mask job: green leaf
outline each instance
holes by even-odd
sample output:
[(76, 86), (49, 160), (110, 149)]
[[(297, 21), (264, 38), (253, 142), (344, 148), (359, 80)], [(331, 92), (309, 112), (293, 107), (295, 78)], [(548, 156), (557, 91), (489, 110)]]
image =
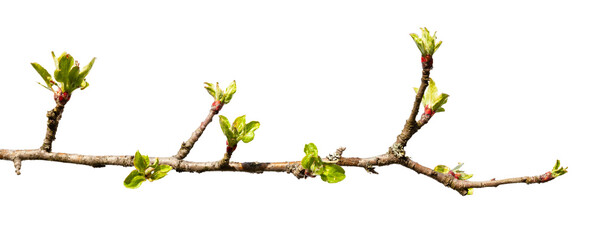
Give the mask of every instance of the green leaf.
[(71, 85), (66, 88), (66, 92), (71, 92), (76, 89), (80, 87), (81, 83), (82, 82), (78, 82), (78, 77), (80, 72), (80, 68), (78, 66), (74, 66), (70, 71), (68, 77), (68, 81), (70, 84)]
[(316, 155), (317, 156), (312, 156), (311, 161), (312, 162), (310, 168), (310, 169), (315, 175), (319, 175), (323, 174), (325, 170), (325, 166), (324, 162), (322, 162), (320, 158)]
[(164, 164), (165, 165), (159, 165), (159, 166), (155, 168), (154, 173), (151, 178), (153, 182), (154, 181), (160, 179), (166, 176), (168, 172), (172, 170), (172, 167)]
[[(436, 111), (434, 112), (443, 112), (444, 110), (442, 107), (442, 105), (446, 104), (449, 96), (448, 94), (442, 93), (436, 99), (434, 104), (433, 105), (432, 110)], [(442, 111), (441, 110), (442, 108)]]
[(89, 63), (88, 65), (84, 66), (81, 70), (79, 75), (78, 76), (77, 82), (81, 84), (78, 85), (83, 89), (88, 86), (87, 82), (84, 88), (82, 85), (85, 81), (85, 79), (91, 69), (92, 68), (96, 58), (94, 57)]
[(204, 85), (205, 83), (205, 88), (211, 96), (215, 98), (216, 94), (214, 89), (214, 85), (211, 83), (205, 82)]
[(233, 123), (232, 128), (236, 130), (238, 138), (239, 137), (243, 137), (244, 131), (246, 124), (246, 117), (247, 116), (243, 115), (236, 118)]
[(58, 59), (54, 53), (53, 51), (51, 52), (54, 62), (56, 70), (57, 69), (59, 69), (59, 63)]
[(138, 171), (143, 173), (149, 165), (149, 158), (150, 157), (141, 155), (139, 151), (138, 150), (135, 154), (134, 161), (134, 165), (135, 167)]
[(38, 73), (42, 78), (46, 84), (46, 88), (50, 89), (51, 91), (51, 87), (54, 85), (51, 82), (52, 78), (48, 71), (39, 64), (37, 63), (31, 63), (31, 64), (33, 67)]
[(228, 143), (234, 142), (232, 140), (236, 138), (231, 130), (229, 125), (229, 121), (225, 116), (221, 115), (219, 115), (219, 125), (221, 126), (221, 130), (227, 139)]
[(307, 155), (301, 160), (301, 164), (304, 169), (310, 169), (313, 162), (315, 155), (314, 157), (313, 153)]
[(345, 179), (345, 171), (341, 166), (334, 164), (327, 163), (323, 166), (325, 167), (324, 171), (321, 175), (321, 179), (326, 182), (331, 183), (336, 183), (341, 181)]
[(305, 145), (304, 150), (305, 154), (308, 155), (311, 153), (313, 153), (314, 156), (316, 156), (318, 155), (318, 151), (316, 145), (314, 143), (310, 143)]
[(438, 44), (436, 41), (437, 37), (436, 36), (436, 32), (432, 35), (430, 35), (430, 33), (427, 28), (421, 28), (422, 32), (422, 36), (420, 36), (414, 33), (411, 33), (410, 36), (412, 37), (420, 51), (422, 55), (422, 56), (429, 55), (433, 55), (440, 46), (442, 43), (442, 41), (438, 41)]
[(437, 172), (446, 174), (447, 173), (450, 171), (450, 168), (446, 167), (448, 166), (442, 165), (437, 165), (433, 170)]
[(228, 140), (234, 138), (232, 131), (230, 129), (230, 125), (228, 120), (225, 116), (221, 115), (219, 115), (219, 120), (221, 128), (224, 134), (227, 138)]
[(234, 93), (236, 92), (236, 84), (235, 79), (226, 89), (224, 94), (223, 101), (224, 104), (228, 104), (232, 98)]
[(558, 160), (557, 159), (556, 163), (551, 172), (551, 174), (553, 178), (563, 175), (568, 172), (567, 169), (569, 168), (565, 167), (567, 168), (560, 167), (560, 161)]
[(80, 85), (80, 89), (83, 90), (89, 86), (89, 83), (84, 80), (83, 80), (81, 84)]
[(219, 86), (219, 83), (216, 83), (215, 94), (215, 100), (222, 100), (223, 94), (223, 92)]
[(469, 174), (463, 173), (459, 176), (459, 180), (465, 180), (470, 179), (473, 175), (474, 174)]
[(54, 75), (57, 79), (59, 74), (59, 76), (66, 87), (70, 85), (69, 78), (68, 78), (70, 70), (73, 67), (74, 63), (74, 58), (70, 55), (65, 52), (58, 58), (59, 64), (59, 73)]
[(145, 176), (136, 170), (133, 170), (126, 178), (124, 181), (124, 186), (128, 188), (134, 189), (139, 187), (143, 181), (144, 182), (146, 180)]
[(172, 170), (172, 167), (168, 165), (164, 164), (160, 165), (158, 165), (154, 170), (154, 172), (160, 172), (167, 173)]
[(460, 169), (464, 164), (465, 163), (459, 163), (457, 166), (452, 169), (452, 171), (456, 171)]
[(260, 127), (260, 123), (257, 121), (250, 121), (245, 127), (244, 134), (245, 132), (243, 139), (241, 140), (245, 143), (247, 143), (253, 140), (255, 135), (254, 132), (256, 130)]
[(467, 195), (473, 195), (474, 189), (473, 188), (469, 188), (468, 191)]
[(150, 166), (156, 168), (159, 166), (160, 166), (159, 163), (159, 158), (156, 158), (155, 162), (152, 164), (148, 166)]
[(554, 171), (558, 170), (560, 166), (560, 160), (557, 160), (555, 166), (554, 164), (553, 171)]
[(426, 90), (426, 92), (424, 96), (426, 104), (430, 107), (431, 107), (431, 109), (434, 104), (438, 94), (438, 90), (436, 86), (434, 81), (431, 78), (429, 81), (429, 84)]

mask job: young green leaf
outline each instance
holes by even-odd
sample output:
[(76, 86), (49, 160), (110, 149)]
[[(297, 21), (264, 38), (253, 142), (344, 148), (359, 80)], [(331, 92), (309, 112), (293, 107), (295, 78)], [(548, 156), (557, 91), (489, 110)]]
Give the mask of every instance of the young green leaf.
[[(77, 81), (81, 87), (84, 81), (85, 83), (85, 79), (91, 69), (92, 68), (96, 58), (93, 58), (89, 63), (88, 65), (84, 66), (81, 70), (79, 75)], [(87, 82), (86, 84), (86, 88), (88, 86)], [(84, 89), (85, 87), (81, 88)]]
[(221, 100), (223, 96), (223, 90), (219, 87), (219, 83), (216, 83), (215, 94), (215, 100)]
[(472, 174), (461, 173), (461, 174), (458, 179), (461, 180), (465, 180), (469, 179), (474, 175)]
[(247, 116), (243, 115), (238, 117), (234, 120), (232, 127), (234, 129), (238, 136), (243, 136), (244, 130), (246, 123), (246, 117)]
[(310, 143), (305, 145), (304, 150), (305, 154), (308, 155), (311, 153), (313, 153), (314, 156), (316, 156), (318, 155), (318, 151), (316, 145), (314, 143)]
[(223, 101), (224, 104), (228, 104), (232, 98), (236, 91), (236, 84), (235, 79), (226, 89), (224, 94)]
[(134, 161), (134, 165), (137, 170), (142, 173), (145, 171), (149, 164), (149, 160), (148, 156), (142, 156), (138, 150), (135, 154)]
[(133, 170), (126, 178), (124, 181), (124, 186), (128, 188), (134, 189), (139, 187), (143, 181), (144, 182), (146, 180), (145, 176), (137, 170)]
[(211, 83), (205, 82), (204, 85), (205, 83), (205, 88), (211, 96), (215, 98), (216, 94), (214, 87), (215, 86)]
[(88, 81), (87, 83), (84, 79), (80, 85), (80, 89), (83, 90), (89, 86)]
[(314, 158), (313, 154), (308, 154), (301, 160), (301, 164), (304, 169), (310, 169), (311, 166), (313, 162)]
[(51, 88), (53, 85), (51, 81), (52, 79), (51, 75), (48, 72), (48, 71), (39, 64), (37, 63), (31, 63), (31, 64), (33, 67), (38, 73), (42, 78), (46, 84), (45, 87), (51, 90)]
[(551, 172), (551, 174), (553, 178), (563, 175), (568, 172), (567, 169), (569, 168), (565, 167), (567, 168), (560, 167), (560, 161), (558, 160), (557, 159), (556, 163), (553, 168)]
[(51, 52), (54, 62), (56, 70), (57, 69), (59, 69), (59, 61), (54, 52), (53, 51)]
[(468, 191), (467, 195), (473, 195), (474, 189), (473, 188), (469, 188)]
[(58, 58), (59, 64), (59, 73), (55, 73), (56, 80), (58, 80), (58, 74), (65, 88), (70, 85), (69, 78), (68, 79), (69, 73), (74, 64), (74, 58), (65, 52)]
[(312, 156), (311, 162), (312, 161), (310, 168), (311, 172), (316, 175), (321, 175), (324, 173), (325, 169), (325, 165), (318, 156)]
[(465, 163), (459, 163), (457, 166), (452, 169), (452, 171), (456, 171), (460, 169), (464, 164)]
[(78, 77), (80, 72), (80, 68), (78, 66), (74, 66), (70, 71), (68, 77), (68, 82), (71, 84), (68, 86), (66, 86), (66, 92), (70, 92), (70, 93), (74, 90), (80, 87), (81, 83), (82, 82), (78, 82)]
[[(431, 79), (430, 78), (429, 83), (422, 100), (422, 104), (425, 108), (429, 108), (430, 109), (434, 112), (442, 112), (446, 111), (442, 107), (445, 103), (446, 105), (449, 95), (445, 93), (443, 93), (439, 94), (435, 82)], [(414, 88), (415, 91), (418, 92), (418, 88)]]
[(327, 163), (324, 166), (324, 170), (322, 174), (321, 175), (321, 179), (326, 182), (331, 183), (336, 183), (341, 181), (345, 179), (345, 170), (340, 166), (335, 164)]
[(440, 46), (442, 43), (442, 41), (438, 41), (438, 44), (436, 41), (437, 37), (436, 36), (436, 32), (432, 35), (430, 35), (430, 33), (427, 28), (421, 28), (422, 32), (422, 36), (421, 37), (414, 33), (411, 33), (410, 36), (412, 37), (420, 51), (423, 57), (424, 56), (428, 55), (432, 56)]
[(446, 167), (448, 166), (442, 165), (437, 165), (433, 170), (437, 172), (446, 174), (447, 173), (450, 171), (450, 168)]
[(219, 120), (221, 128), (224, 134), (227, 138), (229, 141), (229, 139), (233, 139), (235, 137), (230, 129), (230, 125), (228, 120), (225, 116), (221, 115), (219, 115)]
[(244, 135), (242, 141), (245, 143), (251, 142), (254, 138), (255, 135), (254, 132), (256, 130), (260, 127), (260, 123), (257, 121), (251, 121), (245, 126)]
[(155, 168), (154, 171), (154, 172), (151, 177), (152, 181), (154, 181), (162, 178), (166, 176), (169, 171), (172, 170), (172, 167), (164, 164), (165, 165), (160, 165)]

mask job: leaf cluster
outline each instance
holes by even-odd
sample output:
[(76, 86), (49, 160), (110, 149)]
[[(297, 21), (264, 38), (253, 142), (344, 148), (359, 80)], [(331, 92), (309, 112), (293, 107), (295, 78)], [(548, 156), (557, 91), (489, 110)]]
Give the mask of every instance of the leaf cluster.
[(551, 176), (554, 178), (565, 174), (566, 172), (567, 174), (567, 166), (566, 168), (560, 167), (560, 160), (557, 160), (556, 163), (553, 168), (551, 172)]
[(93, 58), (90, 63), (82, 68), (80, 68), (78, 62), (70, 55), (65, 52), (58, 57), (52, 52), (56, 70), (54, 72), (55, 81), (46, 69), (37, 63), (30, 63), (39, 74), (45, 82), (45, 85), (38, 83), (42, 86), (55, 93), (57, 91), (52, 88), (57, 85), (61, 92), (71, 93), (75, 90), (79, 88), (82, 90), (89, 86), (88, 82), (86, 81), (86, 77), (91, 69), (96, 58)]
[(139, 187), (143, 182), (147, 180), (151, 182), (165, 177), (172, 168), (171, 166), (163, 164), (159, 164), (159, 160), (158, 157), (152, 165), (147, 155), (141, 155), (139, 151), (136, 151), (134, 159), (134, 165), (136, 169), (131, 172), (126, 178), (124, 182), (125, 187), (134, 189)]
[[(430, 78), (429, 83), (429, 84), (423, 97), (422, 102), (422, 103), (426, 109), (429, 109), (433, 111), (433, 113), (440, 112), (444, 112), (445, 110), (442, 106), (447, 103), (447, 102), (449, 95), (445, 93), (441, 93), (440, 95), (434, 81)], [(414, 88), (414, 89), (416, 93), (418, 92), (418, 88)]]
[(412, 37), (420, 51), (423, 57), (428, 55), (432, 56), (440, 46), (443, 42), (441, 41), (436, 42), (437, 37), (436, 36), (436, 32), (432, 35), (430, 35), (430, 33), (427, 28), (421, 28), (422, 32), (422, 36), (421, 37), (414, 33), (411, 33), (410, 36)]
[(235, 79), (226, 89), (224, 92), (219, 86), (219, 83), (216, 83), (215, 87), (212, 83), (205, 82), (205, 88), (208, 92), (210, 95), (214, 97), (215, 101), (218, 101), (224, 104), (228, 104), (236, 91), (236, 84)]
[[(463, 163), (460, 163), (452, 169), (444, 165), (437, 165), (433, 170), (437, 172), (445, 174), (449, 174), (459, 180), (467, 180), (474, 176), (472, 175), (474, 174), (468, 174), (461, 170), (460, 169), (463, 165)], [(469, 187), (468, 191), (468, 195), (472, 195), (473, 193), (473, 189)]]
[(260, 127), (260, 123), (257, 121), (252, 121), (246, 124), (246, 117), (245, 115), (238, 117), (234, 120), (233, 124), (230, 125), (228, 119), (224, 116), (220, 114), (219, 119), (221, 128), (223, 132), (227, 139), (227, 145), (232, 147), (237, 145), (239, 141), (243, 141), (244, 143), (248, 143), (253, 140), (255, 135), (254, 132), (256, 130)]
[(319, 175), (323, 181), (330, 183), (336, 183), (341, 181), (345, 179), (345, 170), (341, 166), (331, 163), (327, 163), (322, 161), (318, 154), (318, 150), (314, 143), (305, 144), (304, 151), (306, 155), (301, 161), (301, 164), (304, 169), (310, 170), (313, 175)]

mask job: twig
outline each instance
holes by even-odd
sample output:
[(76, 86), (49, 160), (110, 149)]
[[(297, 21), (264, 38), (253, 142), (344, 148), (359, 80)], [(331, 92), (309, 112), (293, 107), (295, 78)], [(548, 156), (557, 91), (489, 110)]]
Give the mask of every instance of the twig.
[(51, 152), (52, 148), (52, 143), (55, 139), (56, 134), (59, 122), (62, 116), (62, 114), (64, 110), (65, 104), (63, 104), (58, 101), (56, 101), (56, 107), (49, 111), (48, 111), (46, 115), (48, 119), (47, 124), (47, 129), (45, 138), (42, 145), (40, 149), (47, 152)]
[(397, 137), (397, 139), (394, 145), (401, 146), (401, 148), (405, 147), (410, 138), (425, 124), (417, 125), (416, 118), (418, 114), (420, 105), (426, 89), (428, 86), (428, 84), (431, 66), (424, 66), (422, 72), (421, 84), (417, 93), (415, 99), (410, 116), (407, 120), (401, 133)]
[(180, 148), (178, 152), (174, 157), (180, 160), (184, 159), (189, 153), (190, 151), (203, 133), (209, 123), (211, 123), (214, 116), (219, 113), (223, 105), (221, 104), (219, 105), (213, 105), (210, 110), (209, 113), (205, 119), (197, 129), (193, 132), (191, 136), (187, 141), (182, 143)]
[(22, 163), (21, 159), (17, 156), (18, 157), (14, 157), (13, 160), (15, 168), (15, 173), (18, 175), (22, 174), (21, 173), (20, 171), (21, 167), (21, 163)]

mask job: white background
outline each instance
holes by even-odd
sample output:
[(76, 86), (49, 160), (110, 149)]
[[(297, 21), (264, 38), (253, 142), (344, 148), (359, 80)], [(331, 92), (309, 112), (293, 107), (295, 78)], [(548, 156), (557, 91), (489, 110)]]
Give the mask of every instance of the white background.
[[(28, 149), (40, 147), (46, 129), (46, 111), (54, 107), (51, 93), (36, 84), (41, 79), (28, 63), (38, 62), (53, 72), (51, 53), (69, 52), (84, 65), (93, 57), (98, 58), (87, 79), (91, 87), (75, 93), (67, 105), (52, 149), (57, 152), (102, 155), (131, 155), (137, 150), (152, 156), (172, 156), (206, 116), (212, 99), (203, 88), (203, 81), (220, 82), (224, 87), (232, 80), (237, 80), (237, 94), (220, 113), (232, 119), (243, 114), (262, 123), (253, 142), (239, 145), (232, 161), (300, 161), (304, 144), (314, 141), (323, 157), (340, 146), (346, 146), (345, 156), (369, 157), (383, 153), (394, 141), (408, 116), (421, 73), (418, 50), (408, 34), (426, 25), (444, 42), (435, 55), (432, 76), (441, 91), (451, 94), (445, 112), (438, 114), (409, 142), (406, 153), (419, 163), (431, 167), (465, 162), (464, 170), (474, 174), (473, 180), (538, 175), (550, 170), (558, 157), (571, 172), (544, 185), (517, 184), (477, 190), (467, 198), (431, 179), (399, 166), (377, 167), (378, 175), (367, 174), (363, 169), (346, 168), (347, 177), (342, 183), (329, 185), (318, 179), (299, 180), (285, 173), (172, 173), (161, 181), (144, 183), (137, 191), (124, 188), (122, 181), (132, 169), (110, 166), (102, 169), (42, 161), (24, 161), (21, 176), (15, 176), (12, 162), (0, 160), (0, 238), (5, 239), (169, 239), (360, 239), (424, 239), (428, 237), (492, 239), (505, 238), (583, 238), (589, 212), (586, 172), (588, 168), (588, 70), (589, 42), (587, 9), (582, 2), (494, 1), (489, 4), (466, 2), (379, 1), (223, 1), (154, 3), (150, 1), (43, 1), (0, 4), (0, 149)], [(213, 161), (222, 158), (225, 142), (216, 117), (186, 160)]]

